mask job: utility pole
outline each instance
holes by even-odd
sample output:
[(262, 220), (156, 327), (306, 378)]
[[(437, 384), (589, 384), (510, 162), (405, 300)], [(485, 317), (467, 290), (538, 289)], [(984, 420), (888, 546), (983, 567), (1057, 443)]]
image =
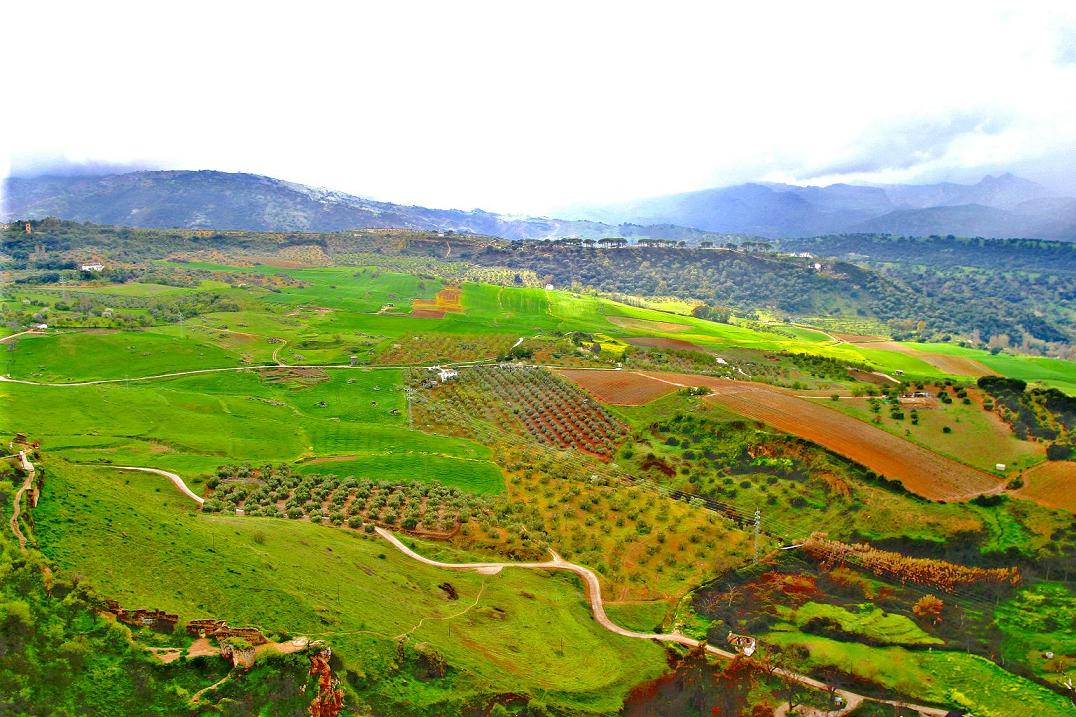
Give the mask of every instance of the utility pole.
[(759, 557), (759, 544), (761, 528), (761, 510), (757, 507), (754, 516), (754, 563), (757, 564)]

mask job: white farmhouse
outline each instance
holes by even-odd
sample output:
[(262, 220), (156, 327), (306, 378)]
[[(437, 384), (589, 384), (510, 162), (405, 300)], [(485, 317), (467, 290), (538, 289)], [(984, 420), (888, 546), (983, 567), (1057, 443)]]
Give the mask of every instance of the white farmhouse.
[(96, 272), (100, 272), (104, 269), (104, 265), (99, 263), (91, 263), (89, 264), (84, 264), (80, 267), (82, 271)]

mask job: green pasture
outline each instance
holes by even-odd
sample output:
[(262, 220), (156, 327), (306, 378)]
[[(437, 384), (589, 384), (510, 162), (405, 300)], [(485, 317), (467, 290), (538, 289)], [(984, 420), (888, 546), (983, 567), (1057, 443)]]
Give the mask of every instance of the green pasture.
[(672, 610), (669, 603), (660, 600), (652, 601), (620, 602), (606, 602), (605, 607), (607, 615), (615, 624), (628, 629), (643, 632), (653, 632), (665, 622), (666, 618)]
[(967, 348), (948, 343), (906, 343), (905, 345), (915, 350), (945, 355), (958, 356), (975, 360), (1005, 376), (1058, 388), (1071, 395), (1076, 395), (1076, 361), (1068, 361), (1060, 359), (1002, 353), (994, 354), (982, 350)]
[[(406, 403), (399, 370), (342, 369), (324, 373), (323, 381), (310, 386), (288, 381), (275, 383), (266, 372), (244, 371), (211, 373), (156, 381), (53, 387), (0, 383), (0, 429), (9, 433), (24, 432), (41, 441), (44, 449), (74, 461), (157, 467), (180, 471), (196, 489), (204, 476), (222, 463), (291, 461), (318, 456), (346, 456), (372, 478), (411, 480), (435, 479), (462, 488), (492, 493), (504, 490), (499, 471), (489, 460), (489, 449), (471, 441), (408, 430)], [(409, 461), (423, 470), (406, 470)]]
[(1071, 702), (1042, 686), (1008, 672), (985, 658), (963, 652), (910, 650), (898, 646), (876, 647), (805, 634), (788, 628), (772, 630), (762, 640), (783, 647), (797, 645), (809, 651), (808, 666), (816, 668), (831, 667), (898, 691), (916, 700), (955, 707), (982, 717), (1007, 717), (1014, 715), (1062, 716), (1071, 713)]
[(11, 377), (46, 382), (66, 382), (105, 379), (119, 379), (171, 372), (238, 365), (237, 356), (190, 335), (180, 336), (155, 330), (137, 331), (92, 330), (63, 332), (19, 337), (13, 348), (5, 348), (0, 354), (4, 372)]
[(795, 609), (783, 609), (785, 619), (791, 619), (800, 629), (813, 620), (820, 619), (837, 625), (845, 632), (880, 644), (899, 645), (943, 645), (944, 641), (927, 633), (906, 616), (887, 612), (870, 603), (859, 605), (852, 609), (847, 609), (836, 605), (813, 602), (808, 602)]
[[(179, 613), (183, 620), (209, 616), (240, 625), (255, 624), (273, 636), (301, 635), (330, 641), (345, 670), (353, 672), (359, 684), (375, 691), (405, 690), (418, 711), (425, 701), (444, 697), (445, 689), (462, 696), (482, 691), (543, 693), (549, 702), (581, 710), (616, 711), (630, 686), (664, 672), (664, 652), (655, 644), (613, 635), (593, 622), (579, 581), (568, 576), (507, 569), (494, 576), (445, 571), (412, 560), (381, 539), (348, 530), (281, 519), (210, 516), (199, 513), (168, 482), (160, 477), (54, 463), (50, 468), (48, 493), (35, 513), (36, 534), (43, 551), (63, 573), (82, 575), (99, 591), (127, 606), (152, 606)], [(443, 654), (451, 669), (448, 678), (423, 683), (393, 669), (398, 641), (403, 635), (411, 646), (422, 642)], [(448, 580), (460, 597), (450, 601), (438, 586)]]

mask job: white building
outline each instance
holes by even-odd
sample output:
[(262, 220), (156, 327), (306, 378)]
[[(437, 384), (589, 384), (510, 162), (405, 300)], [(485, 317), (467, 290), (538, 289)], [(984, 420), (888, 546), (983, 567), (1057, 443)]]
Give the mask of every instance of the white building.
[(99, 272), (104, 269), (104, 265), (99, 263), (93, 263), (89, 264), (84, 264), (80, 267), (82, 271)]

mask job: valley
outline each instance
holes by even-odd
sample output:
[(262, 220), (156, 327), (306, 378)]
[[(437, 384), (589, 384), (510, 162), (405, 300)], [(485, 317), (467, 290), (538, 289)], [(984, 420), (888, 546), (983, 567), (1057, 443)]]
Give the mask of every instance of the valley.
[[(1064, 676), (1075, 674), (1068, 645), (1063, 624), (1038, 625), (1035, 604), (1071, 612), (1072, 507), (1049, 492), (1067, 492), (1067, 461), (1048, 460), (1046, 447), (1071, 440), (1053, 393), (1027, 398), (1053, 439), (1015, 436), (1005, 398), (977, 375), (1022, 377), (1061, 396), (1076, 380), (1072, 362), (937, 345), (852, 340), (824, 328), (753, 321), (724, 323), (629, 303), (595, 292), (501, 284), (368, 265), (295, 267), (172, 259), (148, 263), (151, 275), (122, 282), (14, 283), (4, 289), (5, 310), (49, 306), (47, 325), (6, 335), (0, 369), (1, 432), (37, 466), (36, 501), (14, 520), (51, 581), (75, 580), (119, 605), (254, 626), (278, 645), (300, 637), (332, 648), (334, 674), (346, 704), (380, 714), (513, 713), (564, 715), (617, 714), (643, 684), (690, 668), (695, 650), (750, 667), (744, 695), (777, 708), (793, 681), (816, 706), (851, 715), (902, 701), (910, 713), (941, 714), (956, 706), (984, 714), (1005, 714), (1018, 701), (1046, 714), (1064, 714)], [(200, 705), (273, 691), (278, 658), (258, 658), (255, 667), (197, 680)], [(186, 650), (187, 639), (135, 628), (131, 645)], [(190, 658), (152, 665), (153, 680), (192, 680)], [(727, 633), (750, 634), (759, 646), (749, 659), (726, 642)], [(171, 312), (177, 317), (130, 327), (122, 322)], [(5, 480), (22, 484), (18, 460), (10, 459)], [(998, 569), (1020, 577), (1002, 585), (985, 578)], [(971, 577), (957, 585), (937, 577), (962, 571)], [(921, 674), (947, 675), (944, 689)]]

